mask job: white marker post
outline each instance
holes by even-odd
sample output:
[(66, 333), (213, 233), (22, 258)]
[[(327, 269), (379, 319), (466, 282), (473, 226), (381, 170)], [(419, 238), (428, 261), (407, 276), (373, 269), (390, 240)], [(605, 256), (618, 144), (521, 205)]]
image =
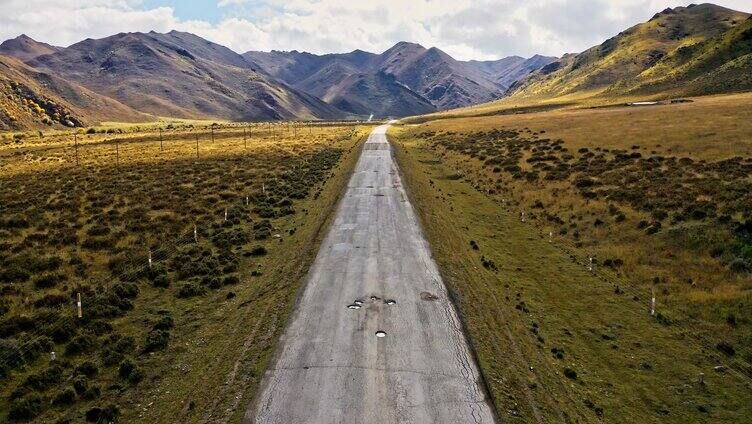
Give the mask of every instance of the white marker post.
[(81, 294), (79, 291), (77, 294), (77, 314), (78, 318), (82, 318), (82, 301)]
[(224, 221), (227, 221), (228, 216), (228, 212), (227, 208), (225, 208), (224, 213)]
[(55, 351), (51, 351), (50, 355), (50, 359), (51, 361), (55, 361), (56, 359), (56, 355)]
[(197, 227), (198, 226), (194, 225), (194, 233), (193, 231), (194, 237), (194, 242), (196, 242), (196, 244), (198, 240), (197, 239)]
[(521, 213), (521, 222), (525, 222), (525, 213), (523, 210)]
[(653, 288), (651, 288), (651, 305), (650, 314), (651, 316), (655, 316), (655, 302), (656, 304), (655, 289)]
[(549, 243), (552, 243), (553, 239), (553, 233), (551, 230), (549, 233)]
[(588, 257), (589, 261), (588, 270), (592, 272), (593, 270), (593, 257), (591, 256)]
[(148, 252), (148, 265), (151, 270), (152, 267), (152, 253), (150, 249)]

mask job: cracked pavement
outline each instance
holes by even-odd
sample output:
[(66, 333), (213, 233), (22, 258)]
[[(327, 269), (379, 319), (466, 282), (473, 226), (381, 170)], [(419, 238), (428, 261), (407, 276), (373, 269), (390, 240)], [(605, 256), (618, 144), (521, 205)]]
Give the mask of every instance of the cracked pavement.
[[(461, 326), (404, 189), (385, 134), (389, 125), (375, 128), (366, 143), (328, 233), (309, 272), (304, 290), (271, 366), (265, 373), (259, 393), (244, 415), (246, 423), (493, 423), (494, 416), (480, 381), (480, 374), (467, 345)], [(348, 309), (356, 300), (362, 302), (359, 309)], [(377, 330), (387, 332), (384, 338), (375, 337)], [(397, 303), (390, 305), (385, 302), (392, 299)]]

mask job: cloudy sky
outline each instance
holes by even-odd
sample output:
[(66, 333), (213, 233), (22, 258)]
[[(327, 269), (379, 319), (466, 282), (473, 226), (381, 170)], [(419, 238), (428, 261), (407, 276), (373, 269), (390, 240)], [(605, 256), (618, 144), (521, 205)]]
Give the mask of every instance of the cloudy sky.
[[(25, 33), (38, 40), (65, 47), (86, 38), (100, 38), (120, 32), (151, 31), (165, 32), (173, 29), (192, 32), (242, 53), (249, 50), (299, 50), (317, 53), (344, 52), (359, 49), (380, 52), (403, 40), (439, 47), (459, 59), (492, 59), (512, 55), (529, 56), (536, 53), (557, 56), (567, 52), (579, 52), (639, 22), (644, 21), (660, 10), (689, 3), (675, 0), (326, 0), (304, 1), (300, 0), (0, 0), (0, 41)], [(716, 4), (752, 13), (752, 0), (715, 0)]]

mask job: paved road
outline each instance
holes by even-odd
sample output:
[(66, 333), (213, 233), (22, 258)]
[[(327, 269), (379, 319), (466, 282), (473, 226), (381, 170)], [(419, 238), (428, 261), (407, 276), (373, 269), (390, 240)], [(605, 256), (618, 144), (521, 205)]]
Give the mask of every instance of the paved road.
[[(479, 372), (470, 354), (456, 314), (450, 302), (412, 207), (407, 198), (385, 134), (387, 125), (374, 130), (367, 141), (331, 228), (309, 273), (306, 287), (283, 339), (280, 353), (265, 375), (259, 397), (246, 412), (245, 421), (253, 423), (493, 423), (492, 411), (479, 384)], [(387, 333), (384, 337), (376, 337), (379, 331)]]

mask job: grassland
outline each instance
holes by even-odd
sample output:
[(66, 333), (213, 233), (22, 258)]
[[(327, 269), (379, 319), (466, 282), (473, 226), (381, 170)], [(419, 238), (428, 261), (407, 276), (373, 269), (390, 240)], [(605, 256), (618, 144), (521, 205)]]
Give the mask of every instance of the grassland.
[[(109, 132), (110, 127), (75, 136), (61, 132), (38, 137), (10, 139), (0, 146), (0, 280), (0, 356), (2, 420), (46, 422), (107, 422), (116, 417), (122, 422), (239, 422), (290, 312), (303, 274), (317, 249), (318, 239), (356, 160), (360, 143), (371, 129), (352, 125), (215, 125), (194, 122)], [(82, 318), (77, 318), (75, 303), (78, 292), (82, 295)]]
[[(501, 418), (505, 420), (537, 421), (678, 422), (746, 422), (752, 417), (752, 333), (750, 255), (752, 128), (747, 95), (700, 98), (691, 103), (638, 108), (604, 108), (438, 119), (393, 128), (399, 163), (437, 260), (457, 303)], [(653, 292), (656, 298), (656, 314), (649, 314)]]

